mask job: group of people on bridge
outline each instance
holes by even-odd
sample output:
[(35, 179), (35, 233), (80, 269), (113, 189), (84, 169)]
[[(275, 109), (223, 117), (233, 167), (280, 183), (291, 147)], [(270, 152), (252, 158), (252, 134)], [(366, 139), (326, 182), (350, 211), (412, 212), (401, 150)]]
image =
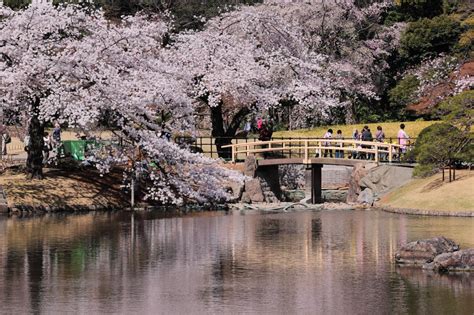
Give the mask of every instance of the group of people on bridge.
[[(368, 126), (364, 126), (361, 132), (357, 129), (354, 130), (350, 139), (358, 141), (388, 143), (384, 132), (382, 126), (377, 126), (377, 130), (374, 136)], [(395, 155), (400, 156), (405, 153), (410, 142), (410, 139), (405, 130), (405, 125), (402, 123), (397, 134), (397, 139), (399, 147), (398, 152), (391, 152)], [(367, 159), (369, 160), (374, 159), (374, 153), (367, 153), (356, 149), (373, 149), (373, 145), (368, 145), (361, 143), (355, 144), (356, 150), (354, 150), (348, 154), (347, 158), (358, 159)], [(323, 139), (329, 139), (344, 140), (349, 138), (344, 138), (341, 130), (337, 130), (336, 135), (333, 137), (333, 130), (329, 128), (325, 134), (324, 133)], [(334, 143), (327, 141), (322, 143), (326, 147), (335, 147), (333, 146), (343, 147), (345, 143)], [(324, 149), (322, 156), (333, 158), (333, 149)], [(344, 150), (335, 150), (335, 158), (344, 158), (345, 154)], [(380, 153), (379, 158), (383, 160), (387, 158), (387, 153)]]

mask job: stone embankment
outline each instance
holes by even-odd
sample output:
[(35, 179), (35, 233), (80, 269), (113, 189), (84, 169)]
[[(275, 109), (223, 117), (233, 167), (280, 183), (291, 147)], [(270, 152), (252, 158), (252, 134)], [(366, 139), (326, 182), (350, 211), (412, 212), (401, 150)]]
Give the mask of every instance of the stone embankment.
[(279, 179), (278, 166), (261, 168), (257, 168), (257, 162), (254, 156), (249, 156), (245, 161), (244, 170), (244, 174), (247, 178), (242, 186), (231, 186), (235, 201), (239, 201), (243, 203), (260, 203), (264, 202), (269, 203), (278, 203), (282, 198), (283, 194), (280, 186)]
[(405, 184), (411, 180), (413, 171), (412, 168), (404, 167), (398, 167), (383, 165), (378, 165), (374, 163), (366, 164), (361, 164), (356, 165), (353, 169), (350, 180), (347, 198), (347, 203), (357, 203), (371, 206), (383, 195), (392, 190)]
[(401, 265), (420, 266), (424, 269), (433, 270), (441, 272), (456, 271), (474, 271), (474, 248), (468, 249), (460, 250), (460, 246), (450, 239), (441, 236), (429, 239), (414, 241), (402, 246), (395, 254), (395, 262)]

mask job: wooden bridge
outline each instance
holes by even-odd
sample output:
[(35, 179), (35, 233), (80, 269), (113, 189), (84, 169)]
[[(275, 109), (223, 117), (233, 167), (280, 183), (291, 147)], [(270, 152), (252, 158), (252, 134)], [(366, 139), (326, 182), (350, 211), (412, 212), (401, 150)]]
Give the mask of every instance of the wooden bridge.
[(337, 139), (295, 139), (293, 140), (282, 140), (260, 141), (227, 145), (222, 148), (232, 148), (232, 162), (234, 163), (238, 160), (242, 160), (249, 156), (253, 155), (257, 157), (257, 163), (258, 167), (274, 167), (275, 169), (266, 173), (271, 173), (278, 172), (278, 165), (291, 164), (302, 164), (307, 166), (307, 171), (311, 171), (311, 203), (322, 203), (322, 169), (323, 165), (335, 165), (354, 166), (360, 163), (376, 163), (383, 162), (390, 163), (400, 161), (402, 145), (397, 144), (368, 141)]
[[(245, 157), (251, 155), (261, 155), (267, 153), (278, 153), (279, 164), (293, 164), (297, 163), (308, 164), (313, 164), (319, 160), (325, 164), (348, 165), (355, 164), (351, 162), (343, 162), (340, 160), (353, 160), (364, 156), (364, 160), (371, 160), (375, 162), (385, 161), (391, 163), (395, 160), (400, 160), (400, 149), (401, 145), (389, 143), (363, 141), (357, 140), (329, 139), (295, 139), (293, 140), (282, 140), (260, 141), (234, 144), (225, 146), (222, 148), (232, 148), (232, 162), (235, 163), (239, 157)], [(298, 160), (289, 161), (286, 163), (280, 159), (292, 156), (298, 156)], [(341, 153), (339, 158), (328, 158), (328, 156), (335, 156), (337, 151)], [(362, 162), (359, 158), (358, 163)]]

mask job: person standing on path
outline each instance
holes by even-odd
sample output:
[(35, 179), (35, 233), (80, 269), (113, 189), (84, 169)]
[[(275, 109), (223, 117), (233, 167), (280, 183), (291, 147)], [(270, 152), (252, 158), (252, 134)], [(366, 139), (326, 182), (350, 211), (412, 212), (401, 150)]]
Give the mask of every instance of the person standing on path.
[[(364, 128), (361, 137), (362, 141), (366, 141), (369, 142), (373, 141), (373, 137), (371, 132), (368, 126), (364, 126)], [(371, 153), (362, 153), (365, 159), (371, 159), (372, 155)], [(363, 145), (362, 148), (366, 149), (370, 149), (372, 147), (369, 145)]]
[[(328, 129), (328, 131), (324, 134), (323, 138), (326, 139), (331, 139), (332, 137), (333, 131), (332, 129)], [(333, 157), (332, 152), (332, 150), (326, 149), (324, 151), (324, 157), (327, 157), (328, 153), (329, 153), (331, 159)], [(331, 146), (331, 142), (323, 142), (323, 144), (326, 148), (327, 147)]]
[(377, 126), (377, 130), (375, 136), (377, 142), (382, 142), (383, 144), (385, 137), (385, 135), (383, 131), (381, 126)]
[(59, 158), (61, 149), (61, 128), (59, 123), (57, 121), (53, 130), (52, 139), (52, 148), (56, 158)]
[(252, 127), (251, 120), (249, 119), (248, 118), (245, 124), (243, 129), (245, 137), (247, 138), (251, 131)]
[(48, 133), (49, 132), (45, 132), (43, 138), (43, 143), (44, 141), (43, 148), (43, 165), (47, 166), (49, 158), (49, 153), (52, 148), (51, 139)]
[[(360, 148), (360, 144), (354, 144), (354, 147), (356, 150), (353, 150), (351, 153), (352, 158), (355, 159), (359, 158), (359, 153), (358, 155), (357, 148)], [(359, 133), (358, 129), (354, 129), (353, 133), (352, 134), (352, 139), (357, 141), (361, 140), (360, 139), (361, 134)]]
[(263, 119), (260, 117), (258, 117), (257, 122), (257, 130), (260, 131), (260, 130), (263, 126)]
[(409, 137), (407, 133), (405, 131), (405, 124), (402, 123), (400, 126), (400, 130), (399, 130), (397, 135), (398, 143), (400, 146), (400, 154), (402, 154), (406, 153), (407, 149), (407, 146), (409, 142)]
[(5, 125), (1, 125), (0, 127), (1, 145), (0, 152), (2, 160), (7, 158), (7, 144), (11, 142), (11, 138), (9, 134)]
[[(344, 151), (342, 150), (336, 150), (335, 155), (336, 158), (344, 158)], [(338, 140), (343, 140), (342, 130), (337, 130), (335, 139), (336, 138)], [(342, 142), (341, 142), (336, 146), (342, 147), (344, 146)]]
[[(377, 130), (375, 135), (375, 139), (378, 143), (379, 142), (383, 143), (385, 139), (385, 135), (383, 131), (381, 126), (377, 126)], [(386, 153), (380, 153), (379, 158), (381, 159), (385, 159), (386, 157)], [(387, 148), (382, 148), (385, 149)]]
[(54, 147), (58, 147), (60, 145), (61, 139), (61, 128), (59, 123), (57, 122), (55, 123), (55, 127), (53, 130), (52, 138)]

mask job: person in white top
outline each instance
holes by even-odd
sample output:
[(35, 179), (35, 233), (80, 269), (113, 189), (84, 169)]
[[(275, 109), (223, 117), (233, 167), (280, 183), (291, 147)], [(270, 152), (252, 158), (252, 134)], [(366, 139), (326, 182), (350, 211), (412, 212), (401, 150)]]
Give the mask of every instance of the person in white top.
[[(331, 139), (332, 137), (333, 131), (332, 129), (328, 129), (328, 131), (324, 134), (323, 138), (326, 139)], [(324, 157), (327, 157), (328, 153), (329, 153), (331, 159), (333, 157), (332, 152), (332, 150), (326, 149), (324, 151)], [(323, 142), (323, 145), (327, 147), (331, 146), (331, 142)]]
[(43, 148), (43, 164), (46, 165), (47, 165), (49, 157), (49, 152), (50, 152), (52, 148), (52, 144), (51, 139), (48, 132), (45, 132), (43, 138), (44, 143)]

